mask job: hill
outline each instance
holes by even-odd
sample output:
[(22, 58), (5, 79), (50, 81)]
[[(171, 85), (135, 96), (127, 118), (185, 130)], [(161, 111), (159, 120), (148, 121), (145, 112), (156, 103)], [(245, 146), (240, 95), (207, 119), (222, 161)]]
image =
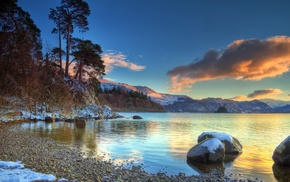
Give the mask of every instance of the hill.
[(105, 80), (101, 80), (101, 90), (110, 89), (117, 87), (128, 91), (130, 90), (142, 93), (148, 97), (152, 101), (162, 106), (165, 111), (170, 112), (185, 112), (208, 113), (213, 113), (218, 110), (219, 107), (225, 107), (229, 113), (267, 113), (278, 112), (265, 103), (259, 100), (247, 101), (239, 102), (228, 99), (214, 98), (208, 98), (197, 100), (191, 98), (185, 95), (175, 95), (159, 93), (148, 87), (144, 86), (132, 86), (127, 84), (121, 83)]
[(108, 105), (112, 110), (117, 111), (124, 111), (145, 112), (165, 112), (165, 111), (161, 105), (157, 103), (152, 101), (147, 95), (139, 91), (134, 87), (127, 84), (120, 84), (112, 82), (106, 80), (102, 80), (101, 82), (101, 86), (100, 91), (102, 92), (98, 94), (98, 99), (101, 105)]

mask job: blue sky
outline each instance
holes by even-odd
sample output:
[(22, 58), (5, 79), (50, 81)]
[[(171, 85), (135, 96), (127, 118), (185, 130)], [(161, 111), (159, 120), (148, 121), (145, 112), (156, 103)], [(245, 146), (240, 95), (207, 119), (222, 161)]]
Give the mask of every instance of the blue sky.
[[(92, 42), (100, 44), (104, 52), (103, 57), (107, 65), (107, 73), (106, 78), (119, 82), (135, 85), (145, 85), (159, 92), (175, 94), (185, 94), (195, 99), (210, 97), (233, 98), (240, 100), (249, 100), (263, 98), (270, 98), (290, 100), (290, 72), (290, 40), (289, 1), (258, 1), (246, 0), (240, 1), (222, 0), (218, 1), (214, 0), (153, 0), (95, 0), (87, 1), (92, 12), (89, 18), (89, 31), (82, 33), (75, 31), (74, 36), (92, 40)], [(36, 25), (41, 29), (44, 49), (58, 45), (57, 36), (50, 33), (55, 24), (48, 19), (49, 9), (60, 5), (60, 0), (19, 0), (18, 3), (24, 10), (29, 12)], [(204, 56), (210, 53), (216, 54), (216, 58), (208, 59)]]

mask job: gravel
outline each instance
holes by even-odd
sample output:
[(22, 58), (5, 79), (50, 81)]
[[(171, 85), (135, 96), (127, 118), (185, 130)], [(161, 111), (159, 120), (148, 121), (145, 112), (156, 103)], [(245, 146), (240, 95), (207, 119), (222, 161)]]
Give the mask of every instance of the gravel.
[(57, 177), (61, 181), (87, 181), (85, 182), (94, 181), (117, 181), (121, 182), (126, 181), (132, 182), (139, 181), (157, 182), (168, 181), (176, 182), (185, 181), (209, 182), (214, 181), (220, 182), (224, 181), (239, 182), (254, 182), (263, 181), (256, 178), (249, 178), (240, 174), (230, 174), (226, 175), (218, 171), (214, 173), (198, 176), (187, 176), (183, 173), (179, 173), (178, 175), (172, 175), (170, 176), (164, 173), (149, 174), (143, 170), (141, 166), (134, 166), (128, 170), (121, 165), (117, 166), (108, 161), (104, 161), (98, 158), (86, 158), (83, 156), (90, 156), (76, 148), (72, 148), (48, 138), (42, 138), (34, 134), (14, 131), (9, 129), (10, 123), (0, 123), (0, 160), (5, 161), (22, 161), (26, 168), (29, 168), (41, 173), (52, 174)]

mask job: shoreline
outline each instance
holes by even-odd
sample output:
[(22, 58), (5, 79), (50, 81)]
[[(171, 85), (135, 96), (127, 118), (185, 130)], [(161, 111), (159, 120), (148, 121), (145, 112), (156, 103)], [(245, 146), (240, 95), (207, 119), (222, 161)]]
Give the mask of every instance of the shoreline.
[(13, 131), (9, 129), (12, 125), (21, 123), (24, 121), (16, 121), (18, 122), (0, 123), (0, 159), (4, 161), (22, 161), (26, 168), (32, 169), (37, 172), (48, 174), (53, 174), (58, 180), (64, 178), (68, 180), (87, 181), (239, 181), (243, 182), (244, 181), (252, 182), (263, 181), (256, 178), (251, 178), (237, 174), (225, 174), (218, 172), (197, 176), (186, 176), (181, 172), (177, 175), (173, 175), (169, 176), (164, 173), (149, 174), (143, 170), (141, 166), (134, 166), (129, 169), (125, 168), (121, 165), (117, 166), (108, 161), (104, 161), (98, 158), (84, 158), (85, 153), (76, 148), (72, 148), (48, 138), (44, 138), (28, 133)]

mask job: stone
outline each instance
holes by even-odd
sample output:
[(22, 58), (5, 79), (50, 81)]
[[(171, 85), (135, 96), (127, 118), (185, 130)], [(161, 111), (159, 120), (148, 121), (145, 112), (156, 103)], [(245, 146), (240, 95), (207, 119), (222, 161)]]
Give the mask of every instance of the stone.
[(280, 166), (290, 166), (290, 134), (288, 137), (277, 146), (273, 153), (272, 158), (275, 163), (276, 164)]
[(209, 138), (215, 138), (221, 141), (225, 146), (225, 154), (238, 154), (242, 153), (242, 146), (239, 141), (239, 140), (232, 136), (226, 133), (216, 132), (203, 132), (198, 138), (198, 143)]
[(199, 143), (190, 149), (187, 154), (187, 158), (188, 160), (193, 162), (208, 163), (222, 163), (225, 157), (225, 148), (221, 141), (215, 138), (211, 138), (203, 141)]
[(86, 119), (81, 117), (77, 117), (79, 118), (75, 118), (75, 123), (76, 127), (81, 128), (85, 128), (86, 124)]
[(65, 119), (65, 122), (71, 123), (75, 121), (72, 119)]
[(135, 115), (134, 114), (133, 119), (143, 119), (141, 116)]
[(45, 116), (45, 122), (48, 123), (52, 123), (53, 121), (53, 119), (52, 118), (47, 116), (46, 118)]

